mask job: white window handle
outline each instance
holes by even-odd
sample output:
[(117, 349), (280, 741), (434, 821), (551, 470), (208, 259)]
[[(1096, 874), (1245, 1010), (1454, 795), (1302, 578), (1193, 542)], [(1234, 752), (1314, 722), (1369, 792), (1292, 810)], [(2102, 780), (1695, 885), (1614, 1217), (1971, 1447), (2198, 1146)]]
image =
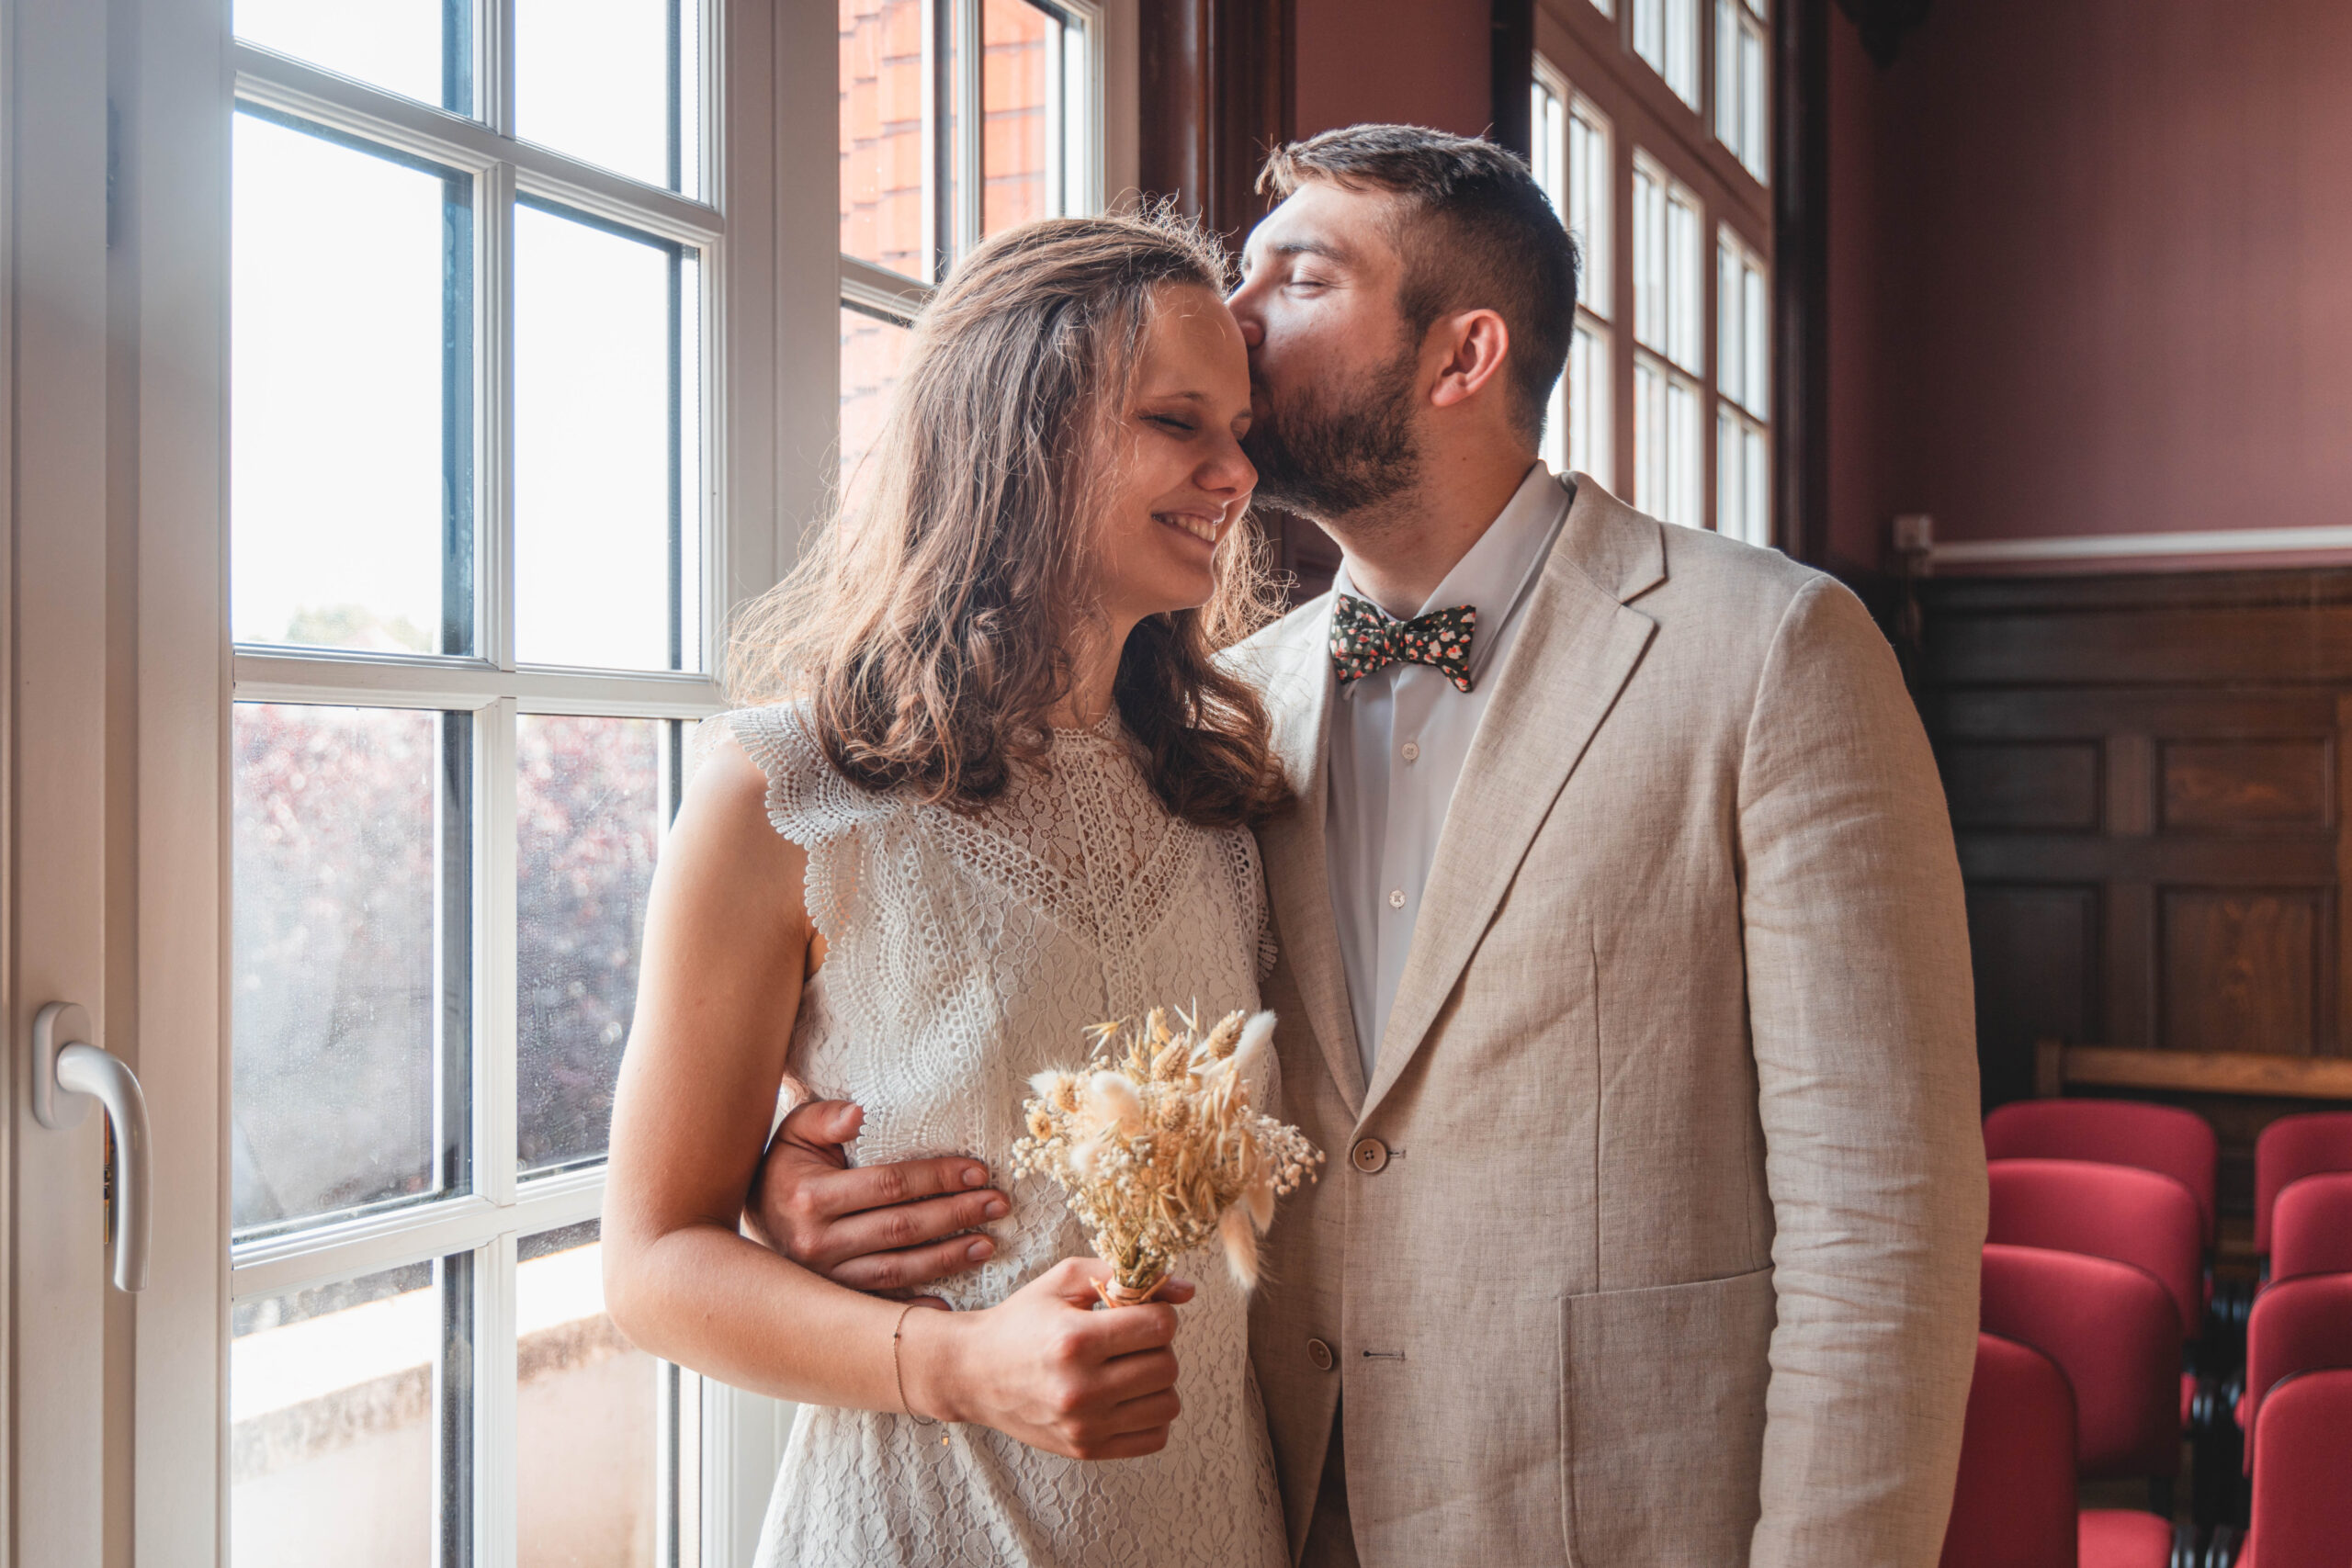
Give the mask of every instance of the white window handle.
[(113, 1281), (125, 1293), (143, 1291), (147, 1279), (153, 1207), (149, 1123), (142, 1090), (132, 1070), (117, 1056), (85, 1041), (90, 1031), (87, 1014), (78, 1004), (52, 1001), (40, 1010), (34, 1024), (31, 1099), (35, 1119), (46, 1127), (63, 1131), (79, 1124), (94, 1098), (112, 1122), (115, 1165), (112, 1210)]

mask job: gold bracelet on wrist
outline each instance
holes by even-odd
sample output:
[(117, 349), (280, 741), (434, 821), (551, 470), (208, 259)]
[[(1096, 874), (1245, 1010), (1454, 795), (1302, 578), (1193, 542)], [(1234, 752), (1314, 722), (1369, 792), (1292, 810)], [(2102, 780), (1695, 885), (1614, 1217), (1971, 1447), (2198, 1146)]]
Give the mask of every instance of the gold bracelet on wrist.
[(907, 1315), (922, 1303), (910, 1302), (902, 1310), (895, 1325), (892, 1337), (892, 1351), (894, 1377), (904, 1412), (919, 1426), (927, 1427), (941, 1424), (939, 1418), (924, 1416), (913, 1411), (905, 1391), (899, 1345)]

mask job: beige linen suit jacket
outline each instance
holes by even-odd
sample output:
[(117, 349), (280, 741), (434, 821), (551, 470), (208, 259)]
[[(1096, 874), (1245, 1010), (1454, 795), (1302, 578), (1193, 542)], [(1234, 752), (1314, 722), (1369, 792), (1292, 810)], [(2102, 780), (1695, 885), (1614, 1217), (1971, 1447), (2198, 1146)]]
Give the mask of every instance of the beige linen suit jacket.
[(1574, 1563), (1585, 1568), (1932, 1568), (1945, 1527), (1973, 1360), (1985, 1202), (1969, 963), (1960, 877), (1937, 771), (1889, 648), (1849, 592), (1781, 556), (1638, 514), (1579, 475), (1572, 510), (1542, 574), (1451, 803), (1374, 1077), (1364, 1082), (1329, 896), (1325, 840), (1328, 601), (1311, 602), (1235, 652), (1267, 692), (1298, 807), (1261, 832), (1282, 959), (1269, 985), (1288, 1112), (1331, 1157), (1319, 1183), (1287, 1201), (1271, 1233), (1251, 1334), (1296, 1559), (1339, 1408), (1355, 1545), (1370, 1568)]

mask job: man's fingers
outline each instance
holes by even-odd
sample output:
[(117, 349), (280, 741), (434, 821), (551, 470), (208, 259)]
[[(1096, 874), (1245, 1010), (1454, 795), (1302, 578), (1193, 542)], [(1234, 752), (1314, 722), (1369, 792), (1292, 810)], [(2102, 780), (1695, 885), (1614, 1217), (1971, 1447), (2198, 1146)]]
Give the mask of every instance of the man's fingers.
[(960, 1274), (994, 1256), (995, 1243), (986, 1236), (964, 1235), (922, 1247), (848, 1257), (822, 1269), (827, 1277), (844, 1286), (870, 1292), (901, 1292)]
[[(1003, 1194), (985, 1189), (976, 1192), (931, 1199), (877, 1209), (861, 1210), (827, 1220), (823, 1235), (816, 1241), (813, 1261), (822, 1268), (866, 1254), (907, 1250), (953, 1237), (1005, 1216), (1010, 1208)], [(987, 1238), (972, 1237), (967, 1239), (975, 1243)]]
[(988, 1168), (979, 1162), (955, 1156), (811, 1174), (806, 1179), (817, 1210), (830, 1218), (910, 1203), (945, 1195), (963, 1195), (1004, 1201), (1001, 1192), (987, 1192)]
[(862, 1124), (863, 1110), (854, 1101), (836, 1100), (808, 1100), (786, 1114), (776, 1137), (808, 1145), (827, 1145), (843, 1144), (854, 1137)]

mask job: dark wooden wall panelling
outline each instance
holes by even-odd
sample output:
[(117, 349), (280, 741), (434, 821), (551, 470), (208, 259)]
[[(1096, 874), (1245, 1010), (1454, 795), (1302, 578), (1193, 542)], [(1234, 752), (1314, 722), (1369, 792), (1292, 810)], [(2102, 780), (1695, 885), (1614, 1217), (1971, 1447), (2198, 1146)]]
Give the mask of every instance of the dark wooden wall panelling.
[[(1941, 761), (1968, 896), (1987, 1103), (2030, 1095), (2035, 1039), (2157, 1049), (2352, 1057), (2352, 986), (2346, 986), (2352, 821), (2344, 746), (2352, 728), (2352, 570), (1941, 581), (1926, 587), (1921, 702)], [(2244, 1210), (2249, 1200), (2251, 1139), (2272, 1116), (2310, 1104), (2214, 1097), (2186, 1100), (2215, 1122), (2224, 1140), (2224, 1206)]]

